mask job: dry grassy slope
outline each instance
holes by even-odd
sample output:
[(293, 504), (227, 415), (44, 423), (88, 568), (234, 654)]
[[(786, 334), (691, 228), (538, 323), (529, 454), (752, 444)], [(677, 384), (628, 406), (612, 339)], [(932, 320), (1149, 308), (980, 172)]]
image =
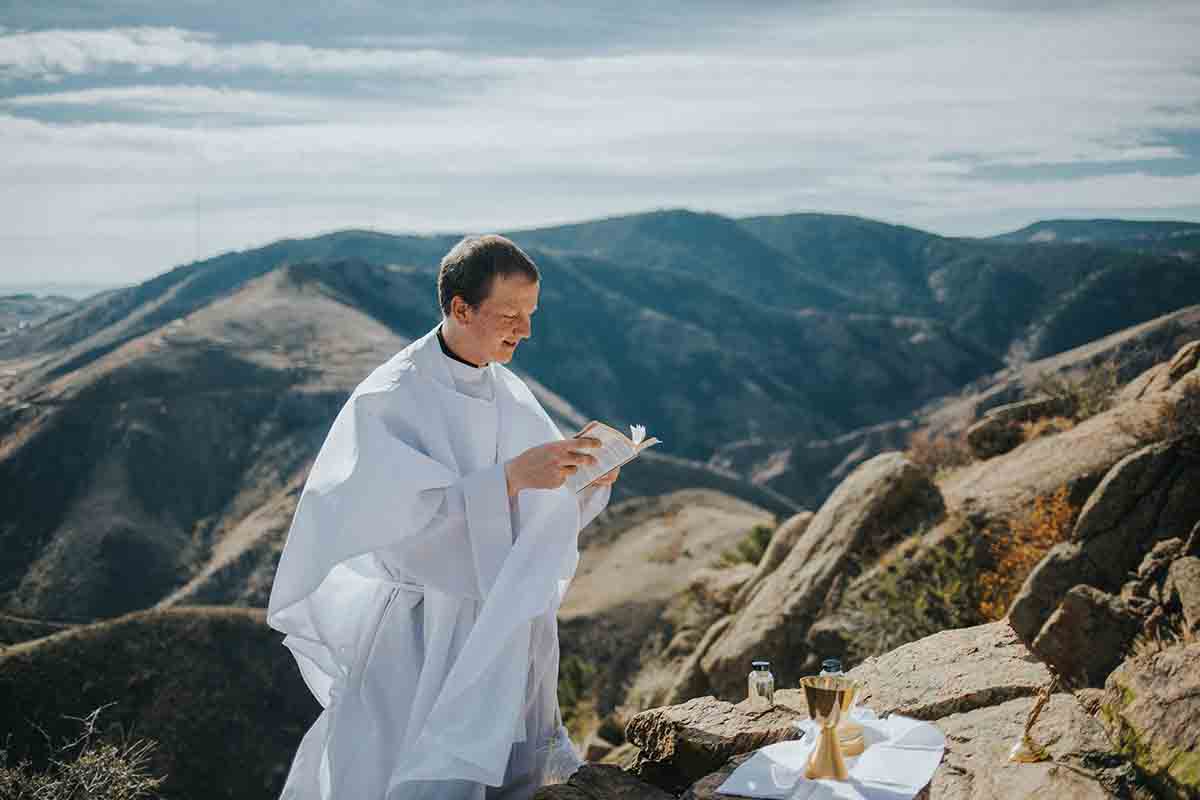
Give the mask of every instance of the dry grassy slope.
[(36, 431), (0, 461), (7, 490), (0, 502), (1, 579), (9, 608), (35, 616), (72, 619), (105, 616), (151, 605), (215, 563), (225, 562), (277, 527), (254, 513), (297, 485), (345, 395), (368, 371), (406, 343), (387, 329), (310, 287), (293, 284), (283, 270), (267, 276), (163, 329), (135, 338), (97, 360), (44, 386), (24, 423)]
[(735, 544), (757, 524), (773, 524), (775, 515), (736, 498), (707, 490), (689, 490), (658, 497), (631, 500), (608, 508), (581, 539), (580, 564), (560, 612), (563, 618), (594, 616), (627, 604), (664, 601), (686, 588), (693, 572), (714, 562), (724, 550)]
[(587, 688), (602, 714), (623, 703), (632, 681), (677, 632), (664, 614), (669, 603), (686, 593), (694, 572), (713, 563), (725, 550), (740, 541), (754, 525), (771, 523), (774, 518), (770, 512), (719, 492), (693, 489), (656, 497), (643, 497), (611, 505), (581, 536), (579, 566), (560, 613), (560, 643), (563, 662), (582, 661), (595, 670)]
[(79, 733), (79, 724), (66, 717), (81, 717), (104, 704), (115, 703), (100, 715), (100, 730), (116, 725), (130, 735), (157, 740), (152, 772), (168, 775), (163, 795), (174, 798), (228, 798), (232, 800), (277, 797), (296, 747), (320, 709), (307, 690), (278, 634), (267, 627), (262, 610), (190, 607), (162, 611), (140, 612), (0, 650), (0, 737), (14, 762), (22, 757), (45, 758), (46, 743), (34, 724), (43, 728), (56, 744)]

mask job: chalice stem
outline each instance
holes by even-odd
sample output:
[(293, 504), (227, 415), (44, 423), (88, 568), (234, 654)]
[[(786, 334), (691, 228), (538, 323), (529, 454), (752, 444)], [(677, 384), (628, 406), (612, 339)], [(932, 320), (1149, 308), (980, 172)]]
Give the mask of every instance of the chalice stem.
[(805, 777), (811, 779), (833, 778), (839, 780), (847, 780), (848, 772), (835, 731), (832, 727), (822, 726), (816, 748), (806, 768)]

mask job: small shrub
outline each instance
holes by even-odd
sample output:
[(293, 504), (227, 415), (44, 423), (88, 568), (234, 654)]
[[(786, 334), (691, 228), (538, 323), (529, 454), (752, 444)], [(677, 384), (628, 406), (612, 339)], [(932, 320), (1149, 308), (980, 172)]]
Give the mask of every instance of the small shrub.
[(1022, 441), (1027, 442), (1039, 438), (1056, 434), (1073, 428), (1076, 423), (1070, 417), (1054, 416), (1021, 423)]
[(979, 532), (964, 520), (963, 527), (935, 546), (922, 545), (920, 534), (913, 536), (908, 543), (896, 549), (880, 571), (868, 598), (850, 612), (854, 633), (847, 645), (846, 657), (853, 662), (887, 652), (901, 645), (947, 629), (966, 627), (983, 621), (978, 610), (978, 567), (975, 541)]
[(970, 464), (974, 458), (963, 433), (954, 436), (933, 434), (927, 429), (921, 429), (912, 433), (909, 438), (907, 456), (915, 464), (933, 476), (943, 475), (950, 470)]
[(765, 552), (774, 533), (775, 527), (760, 524), (753, 527), (737, 544), (723, 552), (713, 566), (721, 568), (730, 567), (741, 563), (758, 564)]
[(685, 554), (685, 536), (684, 532), (678, 532), (655, 548), (648, 557), (651, 562), (665, 564), (672, 564)]
[(979, 611), (988, 621), (1001, 619), (1030, 572), (1055, 544), (1067, 540), (1074, 524), (1078, 509), (1070, 503), (1068, 487), (1062, 486), (1054, 493), (1037, 497), (1027, 513), (1012, 520), (1007, 532), (993, 533), (990, 538), (990, 551), (993, 561), (991, 568), (983, 571), (979, 578), (981, 593)]
[(560, 663), (558, 682), (558, 696), (564, 725), (575, 740), (582, 740), (599, 723), (595, 688), (596, 676), (596, 667), (586, 660), (577, 656), (566, 656)]
[(166, 778), (153, 776), (149, 769), (151, 753), (157, 744), (150, 740), (127, 740), (118, 743), (96, 740), (96, 721), (104, 706), (80, 720), (84, 731), (78, 738), (55, 748), (46, 770), (36, 771), (27, 759), (9, 767), (7, 750), (0, 749), (0, 798), (7, 800), (133, 800), (158, 796), (158, 789)]
[(1113, 359), (1089, 366), (1077, 379), (1043, 372), (1032, 388), (1034, 393), (1060, 399), (1068, 403), (1074, 410), (1072, 419), (1078, 423), (1109, 409), (1120, 386), (1119, 366)]

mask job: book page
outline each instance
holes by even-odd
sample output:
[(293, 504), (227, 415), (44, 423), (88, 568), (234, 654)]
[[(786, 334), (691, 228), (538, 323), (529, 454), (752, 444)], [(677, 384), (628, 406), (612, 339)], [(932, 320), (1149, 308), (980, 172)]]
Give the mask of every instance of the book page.
[[(600, 446), (595, 448), (580, 448), (580, 451), (594, 456), (598, 460), (595, 465), (580, 467), (578, 471), (567, 478), (566, 484), (572, 491), (577, 492), (588, 486), (591, 482), (617, 467), (633, 459), (640, 451), (657, 443), (656, 439), (640, 441), (635, 445), (632, 440), (610, 427), (601, 423), (590, 423), (576, 435), (594, 438), (601, 442)], [(640, 439), (644, 434), (644, 427), (635, 426), (634, 434)]]

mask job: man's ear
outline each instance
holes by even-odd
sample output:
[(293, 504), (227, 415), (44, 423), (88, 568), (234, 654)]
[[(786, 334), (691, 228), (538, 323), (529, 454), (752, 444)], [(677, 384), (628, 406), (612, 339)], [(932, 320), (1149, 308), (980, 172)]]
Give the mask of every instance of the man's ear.
[(451, 301), (451, 315), (458, 324), (467, 324), (470, 319), (472, 310), (469, 304), (459, 295), (455, 295)]

